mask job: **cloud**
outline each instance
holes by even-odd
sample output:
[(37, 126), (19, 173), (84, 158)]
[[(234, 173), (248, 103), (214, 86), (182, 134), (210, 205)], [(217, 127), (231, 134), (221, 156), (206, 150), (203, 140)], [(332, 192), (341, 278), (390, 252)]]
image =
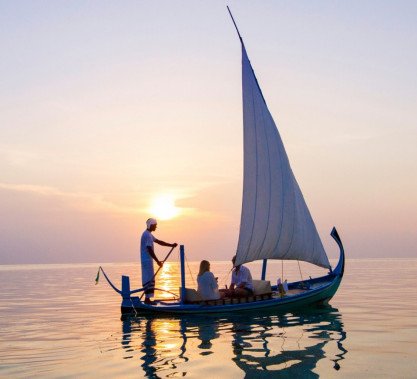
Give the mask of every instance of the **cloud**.
[(0, 190), (4, 190), (17, 192), (28, 193), (40, 196), (57, 198), (63, 201), (68, 205), (81, 211), (94, 212), (106, 212), (113, 213), (134, 214), (138, 214), (138, 207), (124, 206), (119, 205), (114, 202), (104, 199), (103, 194), (95, 194), (79, 192), (71, 192), (63, 191), (55, 187), (26, 184), (19, 184), (1, 183), (0, 181)]
[[(61, 201), (67, 206), (82, 212), (101, 212), (115, 214), (125, 214), (136, 215), (142, 213), (149, 214), (149, 206), (147, 203), (154, 193), (150, 192), (145, 194), (141, 192), (139, 203), (133, 191), (130, 195), (130, 199), (126, 201), (132, 205), (121, 205), (116, 202), (105, 198), (106, 194), (98, 193), (76, 192), (64, 191), (56, 187), (39, 185), (4, 183), (0, 182), (0, 190), (25, 193)], [(215, 215), (210, 212), (187, 205), (190, 200), (195, 199), (196, 195), (190, 191), (184, 192), (178, 190), (174, 191), (176, 200), (180, 202), (175, 205), (180, 209), (180, 215), (188, 217), (196, 218), (204, 216), (207, 217)]]
[(12, 166), (24, 166), (33, 161), (38, 156), (34, 152), (30, 152), (25, 150), (18, 149), (6, 147), (0, 147), (0, 157), (8, 164)]

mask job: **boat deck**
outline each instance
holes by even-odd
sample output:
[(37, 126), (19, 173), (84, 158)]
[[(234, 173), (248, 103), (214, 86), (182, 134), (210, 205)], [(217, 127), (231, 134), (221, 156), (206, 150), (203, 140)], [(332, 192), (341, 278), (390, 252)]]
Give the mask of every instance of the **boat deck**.
[[(279, 292), (274, 291), (270, 293), (261, 295), (252, 296), (236, 298), (227, 298), (216, 300), (203, 301), (187, 302), (186, 304), (190, 305), (213, 306), (239, 304), (258, 302), (274, 299), (287, 298), (304, 293), (308, 292), (314, 288), (310, 286), (310, 289), (289, 289), (284, 296), (281, 296)], [(178, 304), (178, 300), (174, 300), (169, 301), (165, 300), (156, 300), (154, 307), (164, 307), (168, 305)], [(320, 287), (319, 285), (315, 285), (316, 288)]]

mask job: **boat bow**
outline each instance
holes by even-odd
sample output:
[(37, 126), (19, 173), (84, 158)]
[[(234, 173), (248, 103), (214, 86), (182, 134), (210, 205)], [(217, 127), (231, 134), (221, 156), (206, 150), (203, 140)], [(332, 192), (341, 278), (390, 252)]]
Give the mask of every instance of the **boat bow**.
[(340, 254), (339, 261), (335, 268), (332, 272), (334, 273), (332, 274), (343, 276), (344, 272), (345, 261), (345, 257), (344, 248), (342, 242), (338, 233), (335, 227), (334, 226), (331, 232), (331, 235), (338, 245), (340, 250)]

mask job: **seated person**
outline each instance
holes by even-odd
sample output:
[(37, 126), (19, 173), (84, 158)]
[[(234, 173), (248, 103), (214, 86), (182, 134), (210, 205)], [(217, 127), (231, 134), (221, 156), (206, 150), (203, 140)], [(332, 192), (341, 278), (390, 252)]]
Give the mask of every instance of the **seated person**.
[[(250, 271), (246, 266), (238, 265), (233, 269), (230, 289), (227, 293), (227, 296), (234, 297), (244, 297), (253, 295), (254, 293), (252, 278)], [(236, 259), (236, 255), (231, 259), (234, 266)]]
[(198, 287), (198, 292), (203, 300), (216, 300), (222, 298), (218, 288), (217, 277), (216, 279), (211, 271), (210, 273), (210, 263), (204, 259), (200, 264), (199, 272), (197, 277)]

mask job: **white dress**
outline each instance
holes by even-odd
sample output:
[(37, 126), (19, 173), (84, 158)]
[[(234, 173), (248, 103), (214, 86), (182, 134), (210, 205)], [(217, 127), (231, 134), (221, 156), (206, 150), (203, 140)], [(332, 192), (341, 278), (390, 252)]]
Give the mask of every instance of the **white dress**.
[(198, 287), (198, 292), (203, 300), (213, 300), (220, 299), (220, 295), (217, 282), (212, 272), (206, 271), (205, 273), (197, 277)]

